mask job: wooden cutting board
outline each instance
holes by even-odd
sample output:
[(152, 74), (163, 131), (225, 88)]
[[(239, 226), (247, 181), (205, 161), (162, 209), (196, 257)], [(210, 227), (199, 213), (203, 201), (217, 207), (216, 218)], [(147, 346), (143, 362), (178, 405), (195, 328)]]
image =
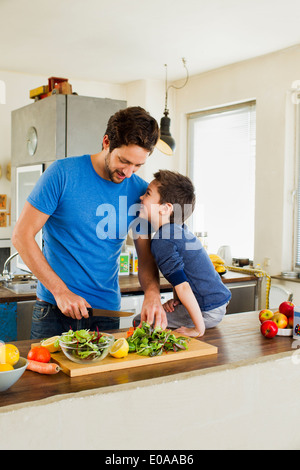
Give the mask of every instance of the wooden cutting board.
[[(160, 356), (151, 357), (145, 356), (141, 356), (135, 353), (129, 353), (127, 357), (119, 359), (117, 359), (109, 355), (101, 361), (91, 364), (78, 364), (71, 361), (61, 352), (58, 352), (51, 354), (52, 359), (59, 365), (64, 373), (71, 377), (81, 376), (91, 374), (99, 373), (136, 367), (163, 363), (166, 362), (180, 360), (209, 355), (217, 354), (219, 348), (195, 339), (191, 339), (188, 343), (188, 350), (183, 350), (176, 352), (165, 352)], [(122, 337), (126, 337), (126, 333), (122, 332), (114, 334), (115, 339)]]

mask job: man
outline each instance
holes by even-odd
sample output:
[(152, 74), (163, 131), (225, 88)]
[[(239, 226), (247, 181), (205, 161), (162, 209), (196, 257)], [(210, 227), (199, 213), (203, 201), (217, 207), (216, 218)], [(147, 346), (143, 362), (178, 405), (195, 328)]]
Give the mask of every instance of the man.
[[(98, 154), (57, 160), (45, 171), (31, 193), (14, 228), (12, 240), (22, 259), (38, 279), (37, 300), (33, 312), (31, 338), (38, 338), (58, 335), (69, 329), (94, 328), (98, 326), (100, 330), (118, 328), (120, 319), (103, 317), (89, 318), (88, 307), (116, 310), (120, 309), (120, 291), (118, 281), (118, 258), (130, 225), (136, 221), (137, 213), (132, 210), (147, 187), (147, 183), (134, 173), (144, 164), (156, 145), (159, 135), (158, 123), (141, 107), (132, 107), (119, 111), (109, 119), (101, 150)], [(141, 316), (142, 319), (166, 327), (166, 317), (160, 300), (158, 271), (150, 249), (150, 237), (136, 231), (135, 243), (139, 260), (139, 279), (145, 295)], [(35, 240), (35, 236), (43, 227), (43, 253)]]

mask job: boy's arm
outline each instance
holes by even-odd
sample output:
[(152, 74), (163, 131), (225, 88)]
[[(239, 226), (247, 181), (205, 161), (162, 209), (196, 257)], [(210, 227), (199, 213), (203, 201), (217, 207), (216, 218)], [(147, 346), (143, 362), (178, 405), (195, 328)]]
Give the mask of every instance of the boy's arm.
[(196, 337), (203, 336), (205, 330), (205, 326), (200, 307), (192, 290), (188, 282), (183, 282), (175, 286), (175, 290), (178, 297), (180, 301), (184, 306), (187, 310), (196, 328), (190, 328), (182, 327), (176, 330), (179, 332), (185, 334), (189, 336)]

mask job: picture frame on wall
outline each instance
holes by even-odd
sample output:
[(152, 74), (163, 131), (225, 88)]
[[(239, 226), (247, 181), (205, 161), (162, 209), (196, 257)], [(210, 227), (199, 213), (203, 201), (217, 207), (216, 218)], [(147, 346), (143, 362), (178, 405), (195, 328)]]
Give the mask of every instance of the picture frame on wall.
[(5, 194), (0, 194), (0, 210), (3, 211), (1, 210), (6, 210), (7, 206), (7, 195)]
[(3, 227), (7, 227), (7, 212), (0, 212), (0, 225), (1, 229)]

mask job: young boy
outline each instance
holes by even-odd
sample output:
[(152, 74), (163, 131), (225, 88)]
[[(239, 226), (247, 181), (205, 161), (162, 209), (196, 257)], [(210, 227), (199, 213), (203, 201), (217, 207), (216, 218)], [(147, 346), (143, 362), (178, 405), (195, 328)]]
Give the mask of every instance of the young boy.
[[(190, 179), (178, 173), (165, 170), (161, 170), (154, 174), (154, 179), (149, 185), (145, 194), (140, 197), (141, 203), (140, 217), (149, 221), (155, 233), (151, 242), (151, 249), (160, 270), (165, 277), (173, 285), (174, 298), (163, 304), (168, 320), (168, 327), (190, 337), (198, 337), (203, 336), (205, 329), (214, 327), (221, 321), (226, 312), (226, 307), (231, 297), (231, 293), (223, 283), (201, 243), (189, 230), (183, 222), (193, 213), (195, 202), (195, 194), (193, 185)], [(133, 320), (140, 321), (140, 315)]]

